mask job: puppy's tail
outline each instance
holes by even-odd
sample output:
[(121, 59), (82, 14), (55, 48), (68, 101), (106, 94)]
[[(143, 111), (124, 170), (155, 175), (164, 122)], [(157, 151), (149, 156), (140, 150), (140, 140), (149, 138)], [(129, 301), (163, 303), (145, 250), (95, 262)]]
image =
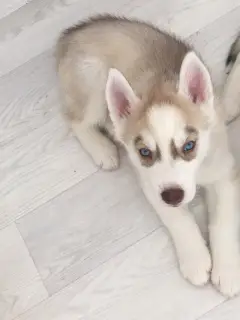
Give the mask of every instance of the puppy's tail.
[(226, 62), (227, 73), (229, 73), (231, 70), (234, 64), (235, 63), (239, 53), (240, 53), (240, 31), (236, 39), (231, 46), (227, 57)]

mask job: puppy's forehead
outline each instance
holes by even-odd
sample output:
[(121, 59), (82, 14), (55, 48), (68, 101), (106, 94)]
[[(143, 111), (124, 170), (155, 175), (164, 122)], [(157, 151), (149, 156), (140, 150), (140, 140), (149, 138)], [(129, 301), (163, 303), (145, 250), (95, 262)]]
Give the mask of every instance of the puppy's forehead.
[(185, 129), (187, 125), (186, 120), (182, 113), (180, 109), (175, 107), (171, 105), (160, 105), (162, 106), (155, 105), (149, 110), (148, 117), (148, 122), (149, 128), (153, 134), (157, 138), (155, 139), (160, 139), (164, 137), (166, 139), (171, 139), (177, 136), (181, 135), (185, 136)]
[(151, 133), (149, 129), (147, 128), (143, 128), (145, 129), (141, 130), (140, 135), (142, 139), (142, 140), (151, 150), (155, 150), (156, 148), (156, 142)]

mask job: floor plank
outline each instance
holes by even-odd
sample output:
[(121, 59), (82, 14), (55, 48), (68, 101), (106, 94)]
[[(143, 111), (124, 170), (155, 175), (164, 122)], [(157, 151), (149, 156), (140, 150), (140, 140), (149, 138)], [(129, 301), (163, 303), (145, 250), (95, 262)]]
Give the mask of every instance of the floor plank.
[[(205, 0), (189, 0), (184, 2), (180, 1), (174, 1), (174, 10), (170, 14), (167, 19), (167, 23), (162, 23), (160, 18), (157, 23), (160, 27), (163, 25), (166, 29), (178, 34), (182, 37), (187, 38), (198, 33), (207, 28), (216, 31), (214, 27), (215, 22), (217, 23), (218, 19), (231, 16), (239, 6), (239, 1), (237, 0), (226, 1), (222, 0), (215, 0), (211, 1)], [(232, 28), (230, 24), (227, 29), (228, 30)], [(206, 37), (209, 33), (204, 33)], [(168, 6), (168, 3), (164, 4)]]
[(132, 319), (144, 320), (148, 319), (155, 320), (163, 319), (172, 320), (191, 320), (195, 319), (203, 313), (218, 305), (224, 300), (210, 285), (203, 288), (198, 288), (194, 287), (182, 279), (177, 269), (173, 268), (168, 268), (168, 273), (163, 273), (163, 264), (168, 264), (165, 252), (166, 239), (161, 228), (150, 235), (81, 279), (18, 319), (19, 320), (43, 320), (83, 319), (86, 320), (113, 320)]
[(48, 295), (46, 290), (42, 283), (41, 279), (29, 254), (21, 237), (18, 231), (14, 225), (13, 225), (0, 231), (0, 241), (1, 245), (0, 248), (0, 318), (3, 320), (10, 320), (26, 311), (46, 298)]
[(226, 301), (215, 308), (209, 312), (208, 312), (197, 320), (239, 320), (240, 310), (240, 298), (238, 297), (235, 298), (231, 300), (227, 301)]
[[(159, 4), (158, 0), (145, 1), (141, 0), (101, 1), (101, 3), (97, 0), (86, 1), (80, 0), (61, 1), (57, 0), (52, 1), (46, 0), (32, 0), (28, 5), (24, 6), (20, 10), (5, 18), (0, 25), (0, 29), (3, 33), (0, 32), (0, 65), (0, 76), (7, 73), (47, 50), (53, 46), (61, 30), (92, 14), (108, 12), (113, 13), (122, 14), (139, 18), (153, 22), (172, 30), (178, 34), (185, 37), (199, 30), (209, 24), (223, 15), (228, 13), (239, 5), (238, 0), (224, 1), (226, 0), (211, 0), (211, 2), (204, 0), (183, 0), (179, 1), (173, 0)], [(9, 31), (9, 25), (14, 27)]]
[(1, 150), (0, 161), (0, 229), (6, 226), (17, 218), (27, 213), (53, 198), (97, 170), (95, 166), (81, 148), (78, 142), (72, 137), (66, 124), (60, 114), (60, 104), (56, 87), (53, 58), (51, 53), (47, 52), (0, 79), (0, 94), (1, 98), (0, 111), (0, 146)]
[[(160, 221), (150, 206), (144, 198), (129, 167), (125, 164), (121, 169), (111, 173), (98, 172), (50, 202), (28, 215), (17, 221), (17, 225), (27, 245), (50, 294), (54, 293), (112, 257), (151, 232), (160, 226)], [(169, 261), (173, 255), (169, 254)]]
[(235, 39), (237, 34), (239, 33), (240, 25), (239, 19), (240, 15), (240, 6), (239, 6), (227, 14), (222, 16), (211, 24), (207, 26), (202, 29), (197, 33), (192, 35), (189, 40), (200, 53), (210, 68), (214, 83), (217, 86), (221, 85), (224, 79), (225, 69), (225, 61), (231, 45)]
[(6, 16), (7, 16), (13, 12), (17, 10), (23, 6), (27, 3), (27, 0), (12, 0), (10, 4), (8, 0), (1, 0), (0, 7), (0, 19), (1, 19)]

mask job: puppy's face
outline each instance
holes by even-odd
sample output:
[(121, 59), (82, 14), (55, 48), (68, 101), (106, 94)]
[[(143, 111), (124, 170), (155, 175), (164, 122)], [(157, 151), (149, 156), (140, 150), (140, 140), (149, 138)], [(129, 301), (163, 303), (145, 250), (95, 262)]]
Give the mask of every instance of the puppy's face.
[(189, 53), (184, 59), (180, 75), (179, 91), (174, 93), (170, 92), (162, 94), (156, 94), (153, 98), (142, 101), (136, 96), (125, 78), (116, 70), (110, 71), (106, 92), (107, 101), (111, 118), (118, 138), (123, 143), (134, 166), (140, 175), (141, 181), (148, 190), (157, 197), (162, 204), (169, 206), (177, 206), (189, 203), (195, 195), (196, 189), (196, 178), (199, 167), (206, 156), (208, 151), (210, 133), (209, 124), (214, 116), (212, 89), (210, 77), (205, 67), (193, 53)]
[(195, 118), (191, 119), (192, 115), (188, 115), (190, 119), (177, 107), (173, 105), (157, 105), (150, 108), (146, 116), (146, 120), (147, 126), (141, 129), (136, 136), (133, 137), (125, 144), (130, 158), (140, 175), (143, 183), (165, 204), (172, 206), (176, 206), (190, 202), (194, 197), (196, 190), (196, 178), (199, 167), (207, 154), (209, 143), (209, 132), (208, 127), (204, 125), (204, 118), (200, 112), (199, 115), (203, 122), (199, 121)]

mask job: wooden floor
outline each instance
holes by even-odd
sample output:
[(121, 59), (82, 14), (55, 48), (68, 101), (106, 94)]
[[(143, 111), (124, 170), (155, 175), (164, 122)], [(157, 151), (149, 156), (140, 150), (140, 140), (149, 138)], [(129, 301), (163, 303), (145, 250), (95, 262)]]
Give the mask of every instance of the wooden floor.
[[(110, 173), (103, 173), (96, 168), (69, 131), (59, 112), (59, 103), (54, 65), (53, 46), (57, 36), (62, 29), (93, 13), (102, 12), (121, 13), (154, 22), (159, 26), (172, 31), (194, 43), (211, 68), (216, 85), (222, 82), (224, 71), (224, 60), (229, 47), (240, 28), (240, 0), (120, 0), (116, 1), (104, 0), (1, 0), (0, 9), (0, 320), (197, 320), (240, 320), (240, 297), (227, 301), (210, 284), (203, 288), (196, 288), (184, 281), (179, 273), (172, 244), (165, 229), (142, 195), (127, 160), (123, 154), (120, 170)], [(236, 120), (230, 128), (232, 146), (240, 165), (240, 120)], [(193, 206), (196, 212), (199, 208), (197, 198)]]

